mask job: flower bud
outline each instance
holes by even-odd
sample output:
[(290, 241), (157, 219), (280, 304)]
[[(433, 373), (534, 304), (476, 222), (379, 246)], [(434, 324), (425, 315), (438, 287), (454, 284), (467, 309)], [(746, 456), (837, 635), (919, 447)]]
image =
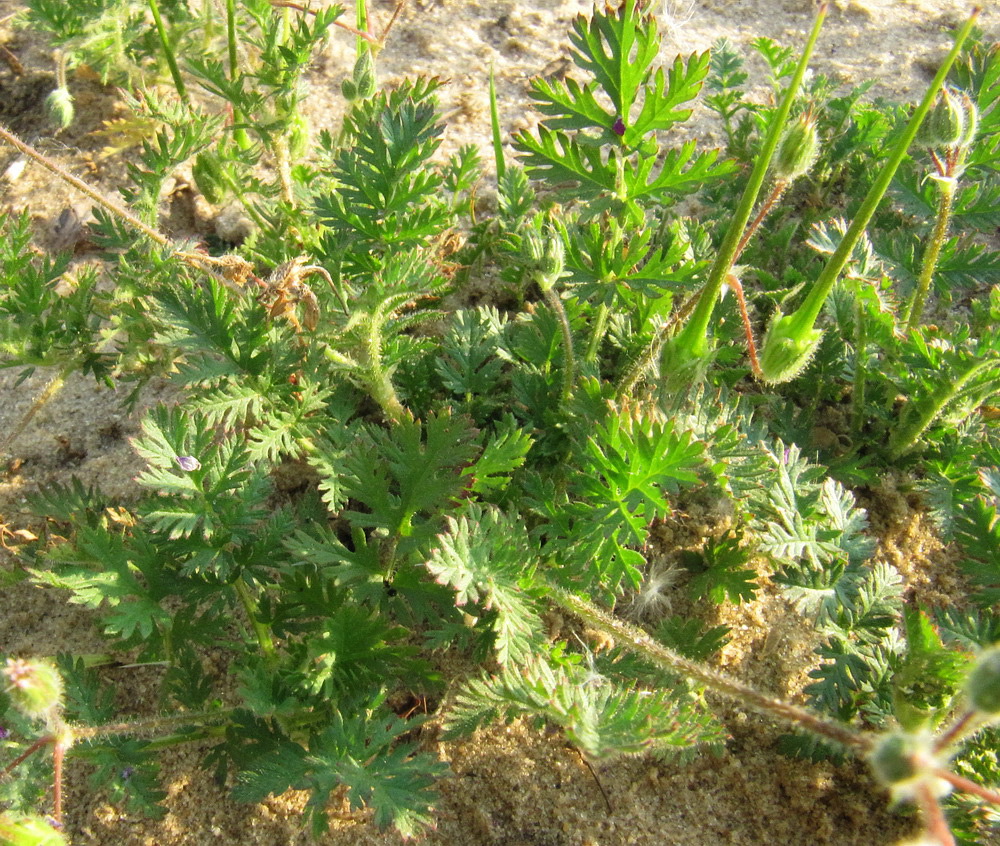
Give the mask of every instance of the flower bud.
[(972, 706), (978, 711), (986, 715), (993, 715), (1000, 714), (1000, 647), (995, 647), (985, 651), (980, 655), (967, 680), (966, 691)]
[(72, 96), (66, 87), (60, 87), (52, 91), (46, 98), (45, 107), (50, 119), (62, 129), (69, 127), (73, 122), (75, 115), (75, 109)]
[(297, 160), (303, 158), (308, 151), (309, 145), (309, 123), (307, 119), (300, 114), (296, 114), (291, 120), (288, 131), (289, 152), (293, 160)]
[(37, 660), (15, 659), (7, 659), (5, 667), (1, 671), (7, 682), (5, 689), (15, 707), (30, 719), (49, 718), (63, 706), (63, 683), (57, 668), (47, 661)]
[[(975, 109), (967, 95), (961, 96), (952, 88), (946, 87), (941, 90), (935, 103), (926, 116), (916, 136), (916, 143), (934, 149), (944, 149), (958, 147), (968, 136), (968, 125), (970, 118), (976, 124)], [(968, 109), (963, 101), (968, 101)], [(975, 126), (971, 128), (974, 135)]]
[(870, 763), (880, 783), (889, 787), (916, 777), (919, 770), (913, 760), (914, 748), (912, 736), (895, 733), (882, 737), (870, 756)]
[(819, 152), (819, 138), (815, 121), (810, 114), (801, 114), (797, 120), (787, 126), (784, 132), (774, 159), (774, 172), (776, 179), (786, 182), (791, 182), (808, 172), (814, 164)]
[(565, 260), (565, 252), (562, 240), (558, 233), (550, 231), (544, 234), (533, 229), (525, 233), (522, 245), (522, 253), (527, 261), (529, 273), (543, 291), (550, 290), (558, 279), (563, 275)]
[(196, 156), (192, 169), (192, 176), (197, 187), (208, 201), (209, 203), (218, 204), (224, 199), (226, 182), (219, 157), (215, 152), (205, 150)]
[(354, 66), (351, 79), (345, 79), (342, 83), (342, 91), (346, 99), (350, 101), (357, 99), (366, 99), (372, 96), (376, 91), (375, 66), (374, 59), (370, 50), (364, 48), (358, 56)]
[(979, 122), (979, 113), (978, 108), (975, 103), (967, 93), (963, 91), (962, 96), (962, 106), (965, 114), (966, 124), (965, 131), (962, 138), (959, 142), (959, 146), (963, 148), (969, 148), (974, 141), (978, 130)]
[(935, 797), (947, 796), (952, 786), (946, 781), (937, 777), (933, 771), (941, 765), (933, 753), (933, 737), (929, 734), (919, 734), (899, 732), (893, 732), (884, 735), (879, 739), (869, 756), (868, 761), (877, 779), (890, 790), (894, 800), (911, 799), (923, 788), (929, 789)]
[(783, 316), (779, 310), (773, 317), (763, 342), (759, 360), (761, 379), (770, 384), (779, 384), (790, 381), (801, 373), (809, 363), (819, 346), (822, 336), (822, 331), (813, 328), (802, 331), (796, 329), (792, 316)]

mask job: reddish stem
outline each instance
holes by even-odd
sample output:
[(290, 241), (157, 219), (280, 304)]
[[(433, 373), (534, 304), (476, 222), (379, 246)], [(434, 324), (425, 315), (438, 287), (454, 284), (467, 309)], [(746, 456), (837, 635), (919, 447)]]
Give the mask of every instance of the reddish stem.
[(63, 763), (66, 747), (64, 743), (58, 740), (54, 743), (53, 750), (53, 818), (60, 827), (62, 826), (62, 777)]
[(947, 781), (960, 791), (974, 795), (994, 805), (1000, 806), (1000, 792), (987, 788), (959, 775), (947, 770), (933, 770), (935, 776)]
[(22, 762), (36, 751), (49, 743), (55, 743), (55, 736), (49, 735), (37, 740), (24, 752), (19, 756), (3, 770), (2, 774), (7, 775)]
[(731, 273), (727, 276), (727, 283), (736, 297), (744, 326), (752, 372), (758, 379), (762, 379), (763, 375), (758, 360), (756, 346), (742, 286), (735, 274)]
[(957, 846), (951, 833), (940, 804), (931, 791), (929, 785), (921, 784), (917, 791), (917, 799), (923, 814), (927, 833), (938, 841), (941, 846)]

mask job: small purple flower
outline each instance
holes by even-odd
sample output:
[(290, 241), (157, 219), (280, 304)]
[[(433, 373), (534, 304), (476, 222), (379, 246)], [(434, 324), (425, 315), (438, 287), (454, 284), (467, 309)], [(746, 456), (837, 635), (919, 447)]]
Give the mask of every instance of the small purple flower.
[(187, 472), (192, 472), (201, 468), (201, 462), (192, 456), (176, 456), (175, 461), (181, 469)]
[(622, 137), (625, 133), (626, 129), (624, 121), (621, 117), (617, 117), (613, 125), (612, 130), (617, 136)]
[(0, 726), (0, 741), (4, 740), (10, 736), (10, 730), (5, 727)]
[(135, 771), (133, 767), (127, 766), (122, 769), (120, 773), (120, 777), (122, 781), (127, 781), (131, 778)]

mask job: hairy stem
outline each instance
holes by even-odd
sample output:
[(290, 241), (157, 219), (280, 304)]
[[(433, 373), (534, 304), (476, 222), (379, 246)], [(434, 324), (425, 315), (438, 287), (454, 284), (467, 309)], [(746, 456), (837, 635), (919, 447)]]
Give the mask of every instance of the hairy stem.
[(364, 380), (372, 397), (376, 401), (387, 417), (394, 424), (402, 421), (406, 415), (406, 410), (400, 401), (382, 361), (382, 318), (378, 315), (374, 315), (367, 322), (367, 331), (364, 338), (365, 372)]
[(662, 669), (672, 673), (679, 673), (715, 692), (759, 713), (794, 723), (815, 734), (843, 745), (857, 752), (865, 752), (871, 747), (871, 739), (844, 725), (826, 720), (802, 708), (767, 696), (741, 682), (686, 658), (659, 643), (642, 630), (613, 617), (596, 606), (560, 588), (549, 585), (549, 598), (563, 608), (578, 616), (593, 628), (611, 637), (618, 643), (639, 654)]
[(59, 391), (63, 387), (66, 378), (76, 365), (75, 361), (73, 365), (62, 370), (50, 380), (42, 391), (36, 398), (31, 406), (14, 427), (9, 431), (0, 444), (0, 455), (6, 453), (12, 445), (23, 432), (33, 418)]
[(596, 361), (598, 352), (605, 333), (609, 311), (608, 306), (602, 302), (598, 307), (594, 321), (592, 330), (585, 356), (585, 360), (592, 363)]
[(930, 109), (964, 43), (970, 34), (981, 11), (977, 6), (955, 38), (954, 46), (940, 67), (924, 97), (882, 168), (877, 179), (870, 189), (847, 231), (798, 310), (789, 316), (794, 324), (793, 332), (797, 335), (804, 335), (812, 330), (830, 291), (846, 265), (856, 245), (861, 238), (870, 220), (885, 194), (893, 177), (906, 155), (927, 113)]
[(553, 287), (549, 286), (541, 289), (546, 302), (555, 314), (558, 320), (563, 342), (564, 354), (564, 364), (562, 376), (561, 397), (561, 402), (565, 403), (569, 400), (575, 380), (575, 372), (576, 368), (571, 327), (563, 304), (560, 297)]
[(952, 213), (954, 196), (956, 188), (956, 180), (950, 176), (937, 180), (939, 195), (935, 225), (922, 259), (921, 268), (916, 287), (904, 313), (905, 331), (909, 332), (919, 325), (930, 287), (948, 230)]
[[(238, 47), (235, 0), (226, 0), (227, 49), (230, 81), (236, 80), (239, 74)], [(232, 114), (233, 122), (235, 126), (233, 136), (238, 146), (244, 150), (248, 150), (252, 144), (245, 130), (241, 125), (245, 122), (246, 116), (237, 108), (233, 105)]]
[(252, 595), (241, 575), (233, 583), (234, 589), (247, 615), (254, 630), (260, 648), (268, 662), (273, 664), (277, 658), (277, 651), (269, 627), (259, 619), (256, 599)]
[(177, 63), (175, 54), (160, 12), (158, 0), (148, 0), (148, 4), (154, 20), (154, 24), (178, 95), (185, 105), (189, 105), (189, 97)]
[(798, 64), (780, 105), (772, 120), (769, 132), (757, 157), (747, 185), (722, 241), (706, 282), (690, 319), (675, 340), (679, 354), (690, 359), (704, 357), (707, 352), (710, 320), (723, 285), (745, 241), (743, 236), (772, 159), (776, 151), (795, 97), (800, 87), (826, 15), (828, 3), (820, 3), (813, 26)]
[(169, 239), (142, 221), (126, 208), (102, 195), (86, 183), (74, 176), (52, 160), (42, 154), (38, 150), (22, 141), (6, 127), (0, 124), (0, 139), (21, 152), (65, 182), (71, 185), (113, 215), (125, 221), (162, 247), (172, 248), (173, 246)]
[(966, 371), (940, 390), (926, 402), (919, 404), (918, 408), (909, 415), (909, 422), (901, 423), (890, 437), (888, 454), (891, 461), (900, 458), (912, 449), (919, 438), (933, 422), (947, 405), (957, 398), (966, 385), (973, 379), (987, 370), (998, 366), (996, 360), (988, 359), (972, 364)]

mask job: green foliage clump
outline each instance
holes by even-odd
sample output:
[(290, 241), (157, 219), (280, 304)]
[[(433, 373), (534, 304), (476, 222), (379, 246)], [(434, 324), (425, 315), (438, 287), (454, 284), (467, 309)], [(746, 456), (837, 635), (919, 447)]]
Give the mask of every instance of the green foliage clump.
[[(912, 114), (805, 71), (827, 9), (822, 5), (802, 55), (764, 38), (753, 44), (770, 69), (771, 102), (756, 102), (742, 55), (729, 43), (661, 65), (656, 17), (634, 0), (575, 19), (570, 37), (573, 73), (531, 83), (539, 125), (514, 137), (517, 160), (505, 161), (493, 91), (496, 214), (469, 218), (484, 172), (473, 147), (444, 158), (436, 78), (377, 85), (378, 39), (362, 20), (343, 124), (311, 148), (301, 112), (304, 70), (340, 19), (338, 7), (309, 14), (260, 0), (228, 1), (224, 21), (180, 3), (149, 3), (150, 19), (122, 0), (67, 4), (31, 0), (22, 21), (49, 34), (61, 69), (86, 62), (131, 91), (125, 130), (139, 141), (122, 206), (103, 200), (95, 230), (109, 278), (31, 253), (28, 216), (4, 218), (0, 240), (0, 343), (4, 366), (66, 374), (81, 370), (110, 385), (165, 377), (184, 398), (146, 411), (132, 447), (145, 463), (136, 501), (119, 504), (80, 480), (37, 493), (30, 504), (45, 532), (18, 535), (19, 577), (62, 590), (99, 619), (111, 649), (162, 668), (157, 715), (122, 720), (101, 670), (76, 657), (7, 660), (0, 697), (0, 749), (19, 766), (0, 782), (1, 836), (61, 843), (39, 818), (52, 749), (53, 817), (62, 816), (61, 764), (68, 755), (91, 762), (95, 787), (132, 810), (162, 814), (156, 750), (199, 739), (217, 775), (233, 774), (235, 800), (306, 789), (311, 832), (322, 834), (333, 795), (408, 838), (434, 824), (435, 783), (444, 773), (407, 701), (420, 701), (449, 739), (515, 717), (558, 726), (589, 763), (620, 756), (720, 748), (727, 730), (707, 691), (791, 724), (783, 749), (812, 758), (857, 756), (898, 799), (914, 799), (931, 834), (947, 832), (941, 802), (960, 808), (953, 825), (971, 840), (991, 818), (949, 789), (995, 802), (997, 694), (1000, 457), (993, 404), (1000, 385), (1000, 258), (983, 235), (997, 224), (1000, 55), (963, 28), (924, 100)], [(890, 472), (906, 474), (945, 538), (956, 542), (973, 591), (947, 608), (923, 608), (878, 549), (863, 503)], [(805, 708), (776, 700), (710, 666), (729, 635), (716, 606), (749, 604), (776, 590), (815, 631)], [(185, 163), (210, 202), (236, 201), (254, 226), (245, 243), (210, 254), (172, 243), (155, 228), (162, 186)], [(727, 139), (724, 151), (668, 143), (668, 131), (689, 120), (702, 90)], [(168, 77), (177, 97), (156, 93)], [(686, 527), (663, 543), (665, 525)]]

